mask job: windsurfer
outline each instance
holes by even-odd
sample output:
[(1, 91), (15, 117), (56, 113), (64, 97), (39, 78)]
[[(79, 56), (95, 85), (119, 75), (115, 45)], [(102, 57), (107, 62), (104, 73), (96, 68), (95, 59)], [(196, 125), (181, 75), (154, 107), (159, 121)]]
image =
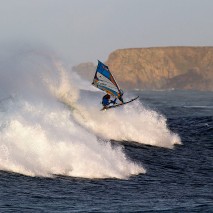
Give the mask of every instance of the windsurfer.
[(103, 96), (102, 100), (102, 104), (104, 108), (108, 108), (106, 107), (112, 103), (113, 104), (117, 103), (116, 102), (117, 98), (114, 99), (114, 101), (109, 99), (112, 97), (108, 94), (107, 94)]

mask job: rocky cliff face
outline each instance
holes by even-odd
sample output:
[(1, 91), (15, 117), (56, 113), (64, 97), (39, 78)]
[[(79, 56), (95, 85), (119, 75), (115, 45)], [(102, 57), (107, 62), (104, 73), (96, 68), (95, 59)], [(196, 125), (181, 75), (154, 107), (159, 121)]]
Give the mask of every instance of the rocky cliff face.
[[(179, 89), (208, 90), (213, 91), (213, 47), (164, 47), (160, 48), (136, 48), (116, 50), (110, 54), (108, 60), (105, 62), (109, 67), (121, 87), (126, 88), (133, 89), (137, 88), (142, 89), (168, 89), (172, 88)], [(96, 67), (90, 63), (90, 69), (81, 70), (80, 73), (83, 77), (87, 73), (92, 73), (91, 78), (92, 80)], [(78, 67), (75, 67), (75, 70), (79, 70)]]

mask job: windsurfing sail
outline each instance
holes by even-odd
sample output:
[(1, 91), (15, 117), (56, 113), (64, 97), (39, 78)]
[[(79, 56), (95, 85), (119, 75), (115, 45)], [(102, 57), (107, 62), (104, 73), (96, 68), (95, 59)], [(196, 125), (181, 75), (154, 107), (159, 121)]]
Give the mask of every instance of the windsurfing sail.
[(95, 75), (93, 80), (92, 85), (104, 91), (109, 94), (119, 98), (120, 97), (122, 96), (122, 92), (115, 80), (112, 74), (107, 66), (98, 60), (98, 64)]

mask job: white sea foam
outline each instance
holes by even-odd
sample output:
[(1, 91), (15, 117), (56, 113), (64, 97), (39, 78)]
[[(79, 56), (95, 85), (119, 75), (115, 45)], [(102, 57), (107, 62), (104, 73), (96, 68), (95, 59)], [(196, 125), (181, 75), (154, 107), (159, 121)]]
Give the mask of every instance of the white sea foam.
[[(77, 122), (94, 134), (98, 136), (109, 140), (111, 139), (119, 141), (132, 141), (140, 143), (145, 144), (163, 147), (172, 148), (176, 144), (181, 144), (180, 137), (176, 134), (170, 131), (167, 126), (167, 121), (165, 117), (150, 109), (145, 108), (140, 101), (136, 101), (130, 104), (104, 112), (100, 110), (101, 106), (96, 104), (101, 101), (87, 96), (80, 101), (80, 103), (75, 101), (78, 99), (72, 97), (74, 96), (69, 91), (75, 91), (76, 88), (72, 89), (70, 84), (71, 80), (62, 83), (60, 89), (55, 90), (55, 94), (57, 98), (70, 107), (73, 116)], [(63, 73), (64, 73), (62, 78), (68, 79), (65, 74), (65, 70), (61, 66), (57, 68)], [(68, 85), (65, 88), (64, 85)]]
[(27, 102), (22, 101), (18, 104), (13, 104), (14, 111), (7, 112), (5, 123), (1, 122), (0, 145), (0, 169), (16, 172), (27, 175), (34, 176), (49, 176), (53, 174), (73, 176), (77, 177), (96, 178), (105, 178), (109, 177), (120, 178), (126, 178), (132, 175), (146, 172), (141, 166), (127, 159), (121, 147), (112, 147), (109, 142), (102, 142), (97, 140), (96, 136), (88, 132), (72, 120), (70, 113), (67, 109), (63, 109), (60, 105), (52, 107), (41, 104), (37, 105), (32, 105)]
[[(106, 140), (99, 140), (94, 132), (90, 131), (76, 119), (73, 113), (77, 110), (77, 101), (79, 97), (79, 90), (74, 86), (66, 71), (61, 64), (49, 57), (48, 60), (43, 60), (43, 55), (38, 56), (31, 52), (26, 55), (22, 54), (16, 62), (12, 66), (8, 67), (6, 62), (0, 70), (0, 83), (1, 91), (6, 91), (0, 95), (0, 169), (19, 173), (32, 176), (50, 176), (54, 174), (88, 178), (127, 178), (132, 175), (136, 175), (140, 173), (144, 173), (145, 169), (138, 163), (136, 163), (127, 157), (123, 150), (122, 146), (112, 146), (110, 142)], [(68, 103), (76, 110), (71, 110), (60, 101), (69, 99)], [(12, 70), (17, 73), (13, 76)], [(20, 73), (21, 78), (18, 77)]]
[(24, 53), (16, 55), (16, 60), (12, 61), (14, 57), (9, 57), (0, 69), (0, 169), (33, 176), (50, 176), (54, 174), (91, 178), (127, 178), (132, 175), (136, 175), (140, 173), (144, 173), (145, 169), (138, 163), (133, 162), (124, 152), (122, 145), (118, 141), (118, 146), (112, 146), (109, 140), (111, 139), (119, 141), (125, 140), (139, 143), (171, 148), (176, 144), (181, 143), (179, 136), (171, 132), (167, 127), (166, 118), (154, 111), (146, 108), (138, 101), (122, 107), (104, 112), (100, 110), (98, 97), (90, 95), (85, 96), (80, 93), (78, 84), (75, 84), (76, 77), (64, 67), (62, 63), (50, 54), (42, 54), (38, 51), (25, 51)]

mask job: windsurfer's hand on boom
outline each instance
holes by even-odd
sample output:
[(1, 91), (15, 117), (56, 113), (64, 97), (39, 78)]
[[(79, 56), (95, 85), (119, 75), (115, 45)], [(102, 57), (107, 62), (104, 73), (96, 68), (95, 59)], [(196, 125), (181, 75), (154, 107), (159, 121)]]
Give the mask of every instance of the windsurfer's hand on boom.
[(113, 102), (111, 99), (111, 103), (113, 103), (113, 105), (117, 103), (116, 102), (117, 98), (115, 98)]

